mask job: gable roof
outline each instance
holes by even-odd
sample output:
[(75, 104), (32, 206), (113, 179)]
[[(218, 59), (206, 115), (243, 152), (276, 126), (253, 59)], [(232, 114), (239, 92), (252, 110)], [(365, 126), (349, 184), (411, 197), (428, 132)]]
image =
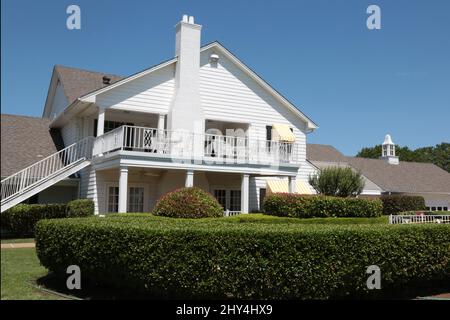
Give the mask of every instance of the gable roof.
[(342, 166), (348, 165), (359, 171), (368, 179), (387, 192), (416, 193), (441, 193), (450, 194), (450, 174), (432, 163), (421, 163), (400, 161), (399, 165), (393, 165), (382, 159), (373, 159), (345, 156), (331, 145), (307, 144), (307, 159), (318, 167), (331, 166), (331, 165)]
[(125, 78), (121, 76), (104, 73), (85, 70), (69, 67), (59, 65), (55, 65), (55, 70), (58, 75), (64, 90), (65, 95), (69, 103), (70, 104), (78, 98), (91, 92), (109, 86), (103, 83), (103, 77), (106, 76), (110, 78), (110, 85)]
[(58, 131), (50, 130), (49, 127), (50, 120), (41, 118), (5, 114), (1, 114), (1, 177), (6, 177), (17, 172), (58, 151), (58, 148), (62, 146), (62, 140)]
[(399, 165), (393, 165), (382, 159), (372, 159), (353, 157), (347, 157), (349, 164), (363, 173), (367, 177), (381, 187), (383, 190), (391, 192), (416, 193), (446, 193), (450, 194), (450, 173), (449, 173), (435, 165), (430, 163), (423, 163), (400, 161)]
[[(124, 84), (149, 74), (174, 63), (178, 62), (178, 56), (127, 77), (115, 76), (111, 75), (111, 84), (106, 86), (105, 85), (94, 88), (98, 82), (102, 83), (101, 79), (103, 75), (98, 73), (80, 70), (78, 74), (70, 72), (66, 79), (69, 80), (69, 85), (64, 84), (64, 78), (62, 80), (65, 91), (69, 91), (71, 96), (68, 96), (69, 104), (73, 104), (76, 100), (88, 102), (93, 102), (96, 95), (103, 93)], [(319, 127), (308, 117), (258, 75), (221, 44), (217, 41), (211, 43), (201, 47), (201, 52), (213, 48), (218, 50), (228, 58), (243, 71), (253, 79), (279, 101), (288, 109), (308, 124), (308, 129), (315, 129)], [(86, 84), (81, 84), (79, 88), (76, 83), (77, 77), (79, 82), (85, 82), (79, 80), (88, 75), (89, 79)], [(68, 69), (67, 67), (58, 67)]]
[(306, 149), (306, 158), (311, 161), (332, 162), (346, 162), (346, 157), (339, 151), (331, 145), (311, 144), (307, 144)]

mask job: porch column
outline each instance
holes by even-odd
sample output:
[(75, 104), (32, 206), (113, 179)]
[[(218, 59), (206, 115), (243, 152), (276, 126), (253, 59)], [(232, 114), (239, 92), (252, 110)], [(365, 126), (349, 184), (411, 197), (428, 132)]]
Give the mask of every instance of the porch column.
[(193, 187), (194, 183), (194, 171), (192, 170), (188, 170), (186, 173), (185, 187)]
[(295, 193), (297, 192), (296, 188), (297, 190), (296, 181), (296, 176), (289, 176), (289, 183), (288, 181), (289, 187), (289, 193)]
[(120, 167), (119, 188), (119, 195), (118, 212), (121, 213), (126, 213), (127, 211), (127, 200), (128, 180), (128, 167), (122, 166)]
[(165, 116), (164, 114), (160, 114), (158, 120), (158, 129), (160, 130), (164, 130), (165, 128)]
[(241, 212), (246, 214), (249, 213), (249, 174), (244, 174), (242, 175), (241, 188)]
[(99, 107), (98, 113), (97, 130), (97, 137), (98, 137), (104, 134), (104, 130), (105, 112), (105, 108), (103, 108)]

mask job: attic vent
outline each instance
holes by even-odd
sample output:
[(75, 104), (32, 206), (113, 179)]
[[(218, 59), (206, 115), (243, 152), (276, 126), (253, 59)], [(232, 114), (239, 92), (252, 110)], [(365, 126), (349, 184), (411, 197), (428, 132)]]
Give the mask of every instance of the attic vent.
[(108, 85), (110, 84), (111, 78), (106, 76), (103, 76), (103, 84)]

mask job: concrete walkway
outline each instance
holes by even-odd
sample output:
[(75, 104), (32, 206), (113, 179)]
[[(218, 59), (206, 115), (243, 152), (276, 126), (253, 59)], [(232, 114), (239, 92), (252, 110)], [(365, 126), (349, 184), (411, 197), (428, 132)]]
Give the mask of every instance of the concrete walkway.
[(1, 249), (8, 249), (25, 248), (33, 248), (35, 247), (35, 243), (2, 243), (1, 245)]

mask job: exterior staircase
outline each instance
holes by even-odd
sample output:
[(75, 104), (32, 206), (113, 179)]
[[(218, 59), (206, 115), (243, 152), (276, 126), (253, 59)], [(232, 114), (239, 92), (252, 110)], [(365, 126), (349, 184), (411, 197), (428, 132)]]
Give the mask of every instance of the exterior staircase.
[(6, 210), (27, 199), (84, 168), (89, 165), (92, 157), (92, 148), (95, 137), (88, 137), (63, 149), (6, 178), (1, 181), (1, 213)]

